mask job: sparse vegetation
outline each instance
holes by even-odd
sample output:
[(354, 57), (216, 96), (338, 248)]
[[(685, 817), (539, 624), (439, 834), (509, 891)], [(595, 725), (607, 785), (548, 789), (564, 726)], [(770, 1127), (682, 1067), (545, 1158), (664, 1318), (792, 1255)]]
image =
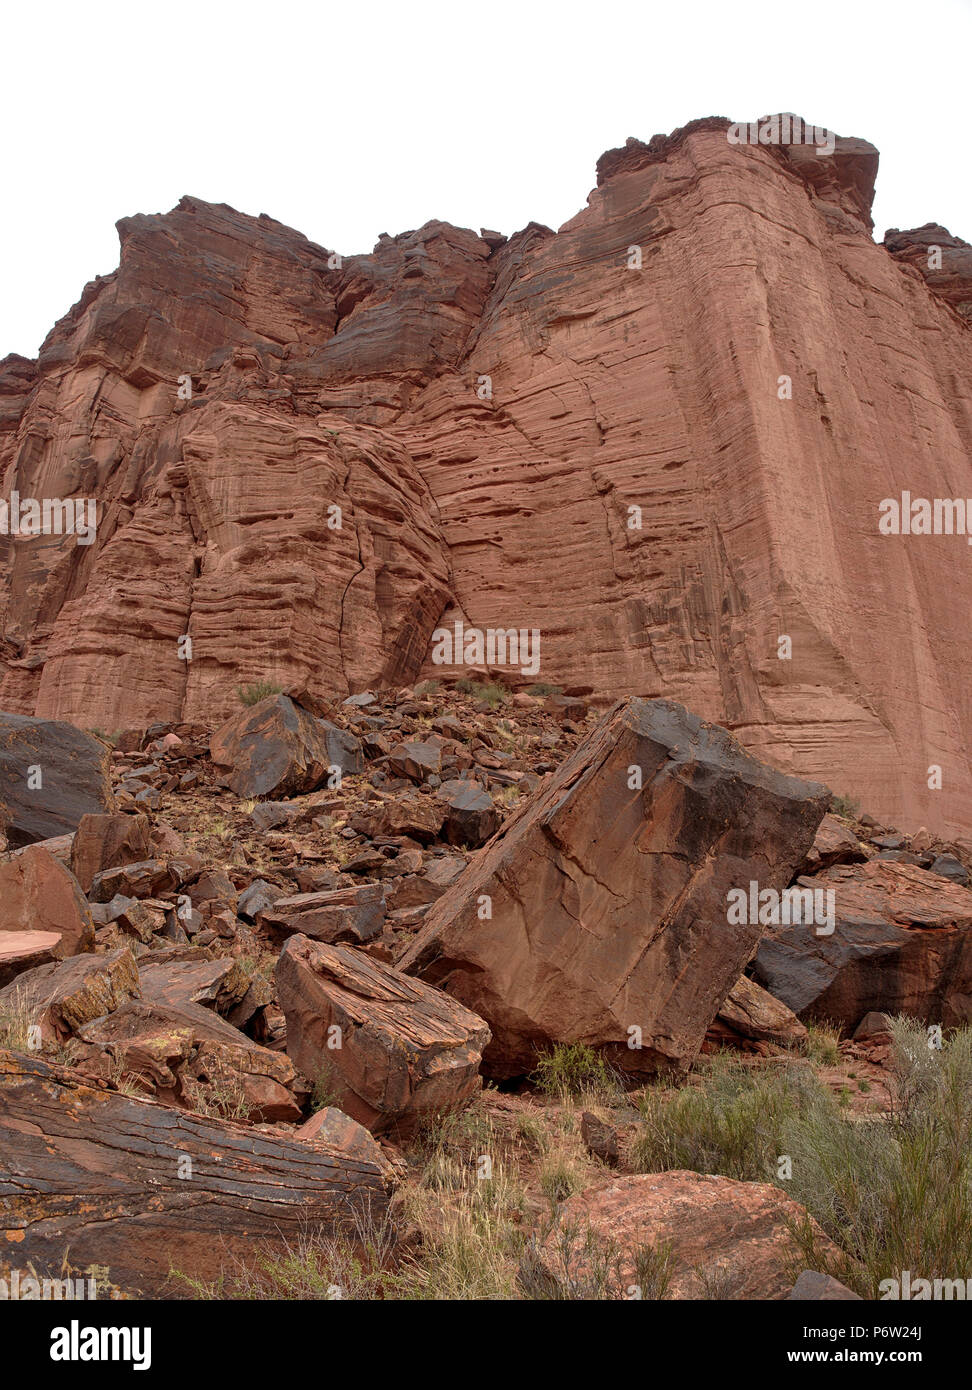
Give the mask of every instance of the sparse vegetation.
[(823, 1066), (834, 1066), (839, 1064), (841, 1056), (839, 1046), (841, 1032), (840, 1028), (828, 1022), (808, 1022), (807, 1027), (808, 1038), (804, 1046), (806, 1054), (814, 1063)]
[[(687, 1168), (744, 1179), (774, 1182), (804, 1206), (842, 1253), (826, 1270), (866, 1298), (877, 1297), (880, 1282), (910, 1268), (926, 1278), (955, 1277), (967, 1270), (972, 1248), (972, 1031), (964, 1027), (946, 1039), (940, 1051), (929, 1047), (927, 1031), (917, 1022), (899, 1019), (893, 1023), (893, 1058), (896, 1098), (889, 1115), (857, 1119), (814, 1076), (805, 1062), (755, 1069), (738, 1060), (720, 1057), (707, 1066), (698, 1084), (667, 1096), (657, 1089), (646, 1093), (643, 1125), (632, 1150), (641, 1171)], [(793, 1234), (804, 1253), (805, 1267), (823, 1269), (827, 1256), (813, 1247), (811, 1227), (794, 1228)], [(793, 1177), (784, 1180), (777, 1172), (780, 1154), (790, 1157)]]
[(315, 1113), (321, 1110), (338, 1104), (341, 1096), (341, 1090), (337, 1083), (333, 1069), (326, 1059), (321, 1064), (314, 1080), (311, 1098), (311, 1112)]
[(541, 1055), (530, 1079), (544, 1094), (561, 1098), (584, 1097), (593, 1102), (599, 1099), (617, 1099), (621, 1089), (619, 1081), (600, 1053), (582, 1043), (558, 1043), (550, 1051)]
[(282, 686), (269, 681), (262, 681), (249, 685), (235, 687), (237, 696), (244, 706), (253, 706), (273, 695), (282, 693)]
[(484, 702), (493, 710), (508, 700), (510, 692), (501, 684), (494, 682), (480, 682), (467, 678), (462, 678), (456, 682), (456, 689), (461, 693), (469, 695), (476, 700)]
[(856, 822), (860, 813), (860, 803), (847, 796), (835, 795), (831, 797), (830, 808), (831, 813)]
[(30, 1048), (33, 1015), (28, 996), (21, 987), (17, 987), (14, 991), (12, 1000), (0, 1006), (0, 1047), (19, 1052), (28, 1052)]

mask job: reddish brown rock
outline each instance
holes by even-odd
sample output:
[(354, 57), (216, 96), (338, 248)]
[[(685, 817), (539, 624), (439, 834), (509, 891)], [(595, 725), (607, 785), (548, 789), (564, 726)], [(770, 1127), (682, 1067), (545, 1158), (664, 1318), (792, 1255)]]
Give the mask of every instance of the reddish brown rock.
[(279, 1002), (287, 1018), (287, 1050), (300, 1070), (312, 1080), (322, 1077), (323, 1084), (335, 1093), (338, 1106), (374, 1133), (390, 1130), (408, 1134), (421, 1119), (441, 1111), (461, 1108), (480, 1087), (479, 1062), (490, 1032), (483, 1020), (447, 996), (349, 947), (327, 945), (296, 935), (288, 940), (277, 962), (275, 974)]
[(250, 1123), (293, 1122), (299, 1120), (307, 1086), (299, 1086), (293, 1065), (287, 1055), (257, 1045), (215, 1013), (192, 1002), (169, 1003), (157, 997), (151, 1000), (133, 999), (121, 1002), (117, 1008), (78, 1027), (68, 1049), (68, 1059), (84, 1076), (136, 1087), (140, 1092), (195, 1111)]
[[(324, 249), (277, 223), (185, 197), (169, 214), (123, 219), (119, 270), (93, 282), (48, 338), (36, 363), (6, 358), (0, 373), (0, 465), (7, 494), (98, 497), (98, 536), (78, 561), (76, 537), (11, 537), (0, 587), (5, 623), (0, 689), (5, 706), (112, 728), (235, 713), (235, 687), (266, 681), (319, 699), (455, 673), (431, 661), (433, 629), (458, 618), (479, 630), (540, 632), (539, 670), (499, 664), (487, 674), (597, 694), (666, 694), (735, 729), (749, 750), (796, 775), (820, 777), (889, 820), (960, 834), (972, 826), (967, 624), (972, 589), (959, 536), (882, 536), (877, 511), (885, 497), (950, 497), (967, 471), (967, 401), (971, 388), (964, 243), (944, 236), (943, 280), (916, 269), (932, 227), (873, 242), (869, 217), (878, 152), (863, 140), (838, 138), (832, 155), (788, 145), (731, 144), (726, 120), (711, 118), (603, 155), (587, 206), (556, 232), (533, 223), (504, 242), (434, 221), (334, 265)], [(949, 768), (941, 790), (928, 789), (929, 765)], [(777, 659), (781, 635), (793, 639), (792, 659)], [(181, 636), (192, 638), (193, 660), (180, 659)]]
[(39, 1030), (37, 1037), (40, 1043), (64, 1041), (85, 1024), (112, 1012), (127, 1000), (139, 997), (140, 989), (135, 959), (127, 948), (120, 948), (103, 954), (88, 954), (39, 966), (22, 974), (0, 991), (0, 1007), (13, 1012), (28, 1026)]
[(332, 759), (327, 730), (319, 719), (284, 696), (276, 694), (232, 717), (213, 736), (210, 742), (210, 752), (213, 763), (225, 772), (227, 784), (241, 797), (275, 796), (282, 797), (312, 791), (327, 778)]
[(74, 875), (58, 860), (36, 843), (0, 865), (0, 930), (56, 932), (62, 938), (56, 950), (58, 958), (91, 949), (94, 943), (94, 928), (88, 904)]
[(272, 905), (257, 914), (257, 924), (287, 934), (301, 933), (313, 939), (330, 943), (344, 942), (352, 944), (362, 944), (380, 934), (385, 916), (385, 896), (381, 884), (368, 884), (358, 888), (347, 888), (278, 898)]
[(446, 814), (441, 836), (451, 844), (476, 848), (484, 844), (497, 830), (501, 823), (501, 817), (491, 797), (477, 782), (454, 780), (445, 783), (437, 790), (437, 798), (445, 804)]
[(150, 859), (152, 843), (150, 834), (151, 824), (147, 815), (107, 814), (91, 815), (82, 816), (72, 843), (71, 856), (71, 867), (85, 894), (89, 891), (95, 874), (121, 865)]
[(19, 975), (38, 966), (53, 963), (58, 957), (57, 952), (62, 940), (61, 932), (54, 931), (12, 931), (0, 930), (0, 988), (6, 986)]
[(446, 816), (446, 808), (431, 796), (414, 793), (403, 793), (386, 799), (378, 810), (360, 814), (352, 819), (351, 825), (369, 835), (390, 837), (407, 836), (426, 843), (439, 834)]
[(488, 1021), (494, 1037), (483, 1059), (488, 1075), (511, 1076), (532, 1070), (538, 1049), (564, 1040), (608, 1049), (617, 1066), (635, 1072), (688, 1065), (762, 933), (759, 924), (731, 924), (727, 919), (728, 891), (758, 875), (761, 887), (783, 889), (808, 848), (828, 800), (827, 789), (785, 777), (748, 756), (725, 731), (699, 721), (673, 702), (632, 700), (617, 705), (431, 910), (426, 923), (400, 961), (400, 969), (439, 985)]
[(159, 892), (173, 890), (178, 884), (180, 875), (172, 862), (154, 859), (120, 865), (94, 875), (89, 890), (91, 901), (98, 903), (106, 903), (116, 896), (143, 898), (152, 897)]
[(379, 1144), (367, 1129), (342, 1111), (332, 1106), (328, 1106), (319, 1110), (296, 1130), (295, 1137), (305, 1141), (322, 1140), (332, 1147), (351, 1157), (373, 1164), (382, 1171), (392, 1172), (392, 1167), (388, 1162)]
[(666, 1297), (675, 1299), (726, 1298), (741, 1300), (777, 1300), (787, 1298), (793, 1286), (792, 1263), (801, 1256), (789, 1228), (809, 1221), (815, 1237), (815, 1253), (837, 1258), (840, 1254), (803, 1209), (774, 1186), (678, 1170), (663, 1173), (612, 1177), (568, 1198), (559, 1208), (555, 1226), (539, 1247), (531, 1279), (550, 1289), (567, 1289), (574, 1298), (606, 1296), (599, 1288), (598, 1256), (603, 1257), (610, 1274), (607, 1297), (658, 1297), (656, 1290), (640, 1289), (635, 1260), (638, 1247), (653, 1247), (658, 1254), (666, 1245), (670, 1252)]
[(196, 1004), (228, 1016), (240, 1003), (250, 987), (250, 977), (236, 958), (224, 957), (215, 959), (203, 959), (139, 962), (139, 975), (142, 998), (149, 1002), (176, 1007)]
[(170, 1271), (209, 1281), (231, 1275), (260, 1248), (284, 1255), (310, 1229), (354, 1235), (355, 1224), (381, 1223), (388, 1206), (389, 1180), (373, 1162), (343, 1153), (319, 1138), (311, 1143), (91, 1088), (44, 1062), (0, 1051), (0, 1201), (6, 1238), (0, 1253), (0, 1278), (14, 1267), (61, 1273), (62, 1267), (107, 1269), (111, 1285), (130, 1297), (181, 1297), (189, 1291)]
[(755, 956), (755, 969), (761, 984), (804, 1019), (835, 1020), (852, 1032), (867, 1012), (902, 1013), (951, 1027), (972, 1022), (972, 891), (911, 865), (874, 860), (861, 865), (839, 865), (800, 883), (834, 892), (835, 928), (831, 935), (820, 935), (807, 926), (769, 927)]
[(834, 816), (827, 814), (823, 819), (818, 829), (812, 845), (800, 869), (801, 873), (809, 874), (837, 863), (863, 862), (867, 859), (856, 836)]
[(903, 231), (892, 229), (885, 233), (883, 244), (896, 259), (916, 268), (933, 292), (948, 303), (965, 320), (972, 321), (972, 246), (958, 237), (952, 236), (945, 227), (929, 222), (920, 228)]
[(729, 992), (707, 1033), (707, 1041), (720, 1046), (738, 1046), (748, 1043), (768, 1043), (780, 1047), (794, 1047), (806, 1042), (808, 1036), (806, 1028), (788, 1007), (746, 976), (741, 976)]

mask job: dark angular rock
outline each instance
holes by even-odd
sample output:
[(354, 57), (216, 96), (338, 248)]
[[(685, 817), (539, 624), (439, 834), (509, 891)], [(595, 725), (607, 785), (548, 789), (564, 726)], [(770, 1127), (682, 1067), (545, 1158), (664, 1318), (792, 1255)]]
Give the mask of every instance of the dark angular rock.
[(11, 849), (76, 830), (83, 816), (114, 810), (110, 778), (110, 749), (106, 744), (65, 722), (0, 712), (0, 821), (4, 822), (8, 842)]

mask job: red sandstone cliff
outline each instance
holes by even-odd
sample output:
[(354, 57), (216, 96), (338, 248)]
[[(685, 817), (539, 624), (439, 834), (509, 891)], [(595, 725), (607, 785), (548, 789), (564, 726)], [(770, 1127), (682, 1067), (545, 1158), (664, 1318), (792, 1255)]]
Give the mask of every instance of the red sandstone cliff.
[[(267, 679), (327, 696), (432, 673), (429, 637), (440, 620), (541, 630), (541, 679), (609, 694), (667, 695), (728, 726), (760, 757), (860, 798), (880, 817), (954, 832), (972, 829), (969, 682), (972, 555), (963, 536), (885, 536), (878, 532), (878, 504), (887, 496), (972, 497), (972, 268), (967, 245), (935, 225), (873, 241), (869, 213), (878, 153), (862, 140), (839, 140), (835, 154), (729, 143), (722, 119), (605, 154), (586, 208), (557, 232), (532, 224), (508, 240), (432, 222), (342, 262), (281, 224), (186, 197), (171, 214), (123, 219), (119, 270), (93, 282), (46, 340), (36, 364), (16, 357), (0, 362), (0, 497), (98, 498), (98, 538), (0, 536), (0, 706), (111, 729), (168, 718), (216, 719), (236, 708), (235, 684)], [(942, 269), (925, 270), (931, 235), (941, 233)], [(928, 790), (929, 766), (942, 767), (942, 790)], [(777, 657), (782, 635), (792, 638), (792, 660)], [(192, 637), (192, 661), (179, 659), (182, 635)], [(778, 398), (782, 376), (792, 378), (792, 400)]]

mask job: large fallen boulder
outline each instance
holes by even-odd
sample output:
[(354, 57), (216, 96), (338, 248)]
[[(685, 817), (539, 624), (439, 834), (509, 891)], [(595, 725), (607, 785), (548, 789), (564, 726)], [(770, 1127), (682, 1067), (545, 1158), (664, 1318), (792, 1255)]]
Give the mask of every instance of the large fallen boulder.
[(151, 856), (151, 824), (148, 816), (141, 814), (110, 813), (106, 814), (86, 814), (81, 819), (71, 847), (71, 868), (85, 893), (89, 892), (94, 875), (118, 866), (148, 860)]
[(226, 784), (241, 797), (286, 797), (312, 791), (328, 778), (330, 767), (339, 768), (342, 773), (359, 771), (363, 765), (358, 741), (338, 728), (320, 720), (284, 695), (275, 695), (239, 712), (214, 733), (210, 742), (210, 755), (213, 763), (223, 771)]
[(66, 722), (40, 719), (18, 714), (0, 713), (0, 800), (4, 812), (0, 816), (11, 849), (76, 830), (84, 814), (111, 811), (114, 807), (110, 778), (110, 746)]
[(69, 869), (39, 844), (32, 844), (0, 865), (0, 929), (5, 931), (42, 932), (58, 932), (61, 940), (54, 953), (59, 958), (91, 949), (94, 944), (94, 926), (89, 907), (79, 884)]
[(334, 1093), (334, 1103), (374, 1133), (393, 1129), (400, 1135), (408, 1134), (423, 1117), (463, 1106), (480, 1087), (479, 1064), (490, 1033), (483, 1020), (444, 994), (350, 947), (327, 945), (297, 934), (288, 939), (277, 961), (275, 976), (279, 1003), (287, 1019), (287, 1051), (303, 1074)]
[(730, 894), (757, 879), (761, 890), (782, 891), (803, 859), (830, 799), (827, 789), (780, 774), (747, 754), (723, 728), (703, 723), (674, 702), (632, 699), (614, 706), (536, 796), (530, 800), (431, 909), (425, 924), (399, 961), (400, 969), (440, 986), (488, 1021), (494, 1037), (483, 1058), (487, 1074), (505, 1078), (532, 1070), (538, 1050), (561, 1040), (603, 1047), (617, 1067), (636, 1073), (689, 1065), (698, 1052), (709, 1024), (749, 959), (763, 927), (729, 912)]
[[(576, 1298), (634, 1298), (780, 1300), (788, 1297), (794, 1284), (793, 1265), (801, 1253), (792, 1232), (798, 1226), (813, 1232), (815, 1255), (840, 1260), (840, 1253), (802, 1207), (775, 1186), (680, 1170), (660, 1173), (611, 1177), (564, 1200), (551, 1230), (524, 1263), (523, 1276), (541, 1291)], [(653, 1271), (656, 1278), (665, 1270), (660, 1283), (645, 1288), (645, 1261), (639, 1257), (646, 1248), (654, 1249)]]
[(905, 1014), (951, 1027), (972, 1022), (972, 891), (915, 866), (876, 859), (864, 864), (836, 865), (810, 879), (797, 881), (833, 894), (834, 930), (822, 935), (800, 926), (770, 925), (760, 943), (753, 966), (760, 982), (803, 1019), (827, 1019), (853, 1030), (868, 1011)]
[(191, 1291), (169, 1272), (214, 1281), (266, 1247), (282, 1256), (309, 1231), (353, 1234), (386, 1215), (390, 1185), (388, 1175), (367, 1159), (345, 1153), (322, 1140), (300, 1140), (81, 1085), (71, 1074), (33, 1058), (0, 1050), (0, 1202), (6, 1239), (0, 1243), (0, 1276), (8, 1275), (12, 1266), (54, 1276), (98, 1267), (117, 1290), (131, 1297), (178, 1297)]

